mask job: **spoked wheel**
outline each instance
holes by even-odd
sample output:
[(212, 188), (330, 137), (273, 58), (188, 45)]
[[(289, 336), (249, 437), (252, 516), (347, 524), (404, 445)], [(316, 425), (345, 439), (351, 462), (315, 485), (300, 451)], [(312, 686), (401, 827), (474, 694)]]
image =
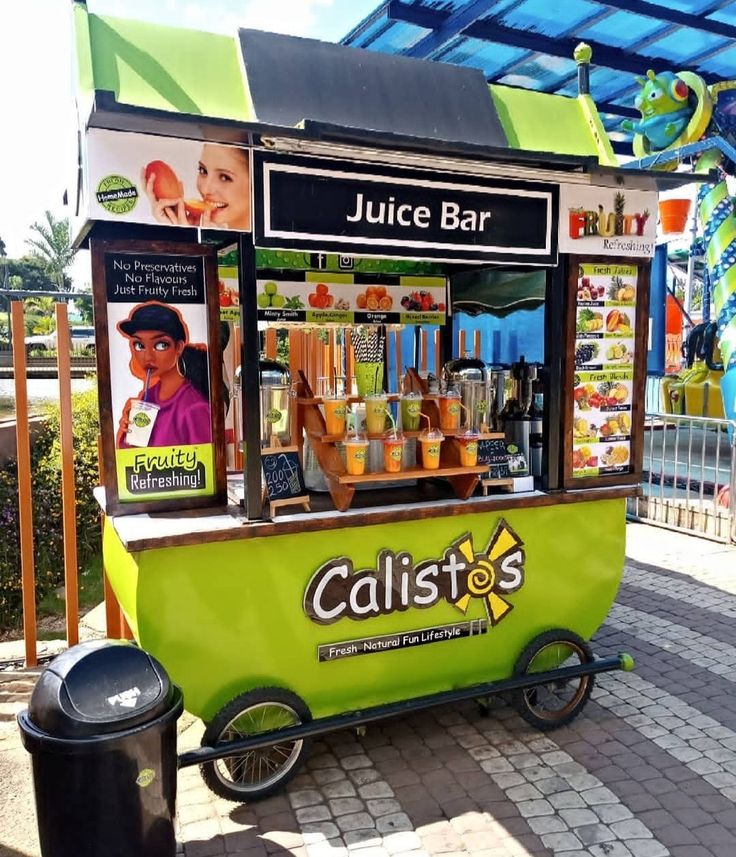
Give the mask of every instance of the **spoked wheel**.
[[(308, 742), (303, 740), (278, 742), (264, 748), (248, 751), (242, 755), (201, 764), (201, 772), (206, 785), (218, 796), (239, 802), (260, 800), (280, 790), (297, 772), (308, 752)], [(311, 713), (303, 701), (293, 693), (279, 688), (261, 688), (239, 695), (220, 710), (205, 730), (201, 745), (212, 746), (275, 730), (294, 726), (311, 720)]]
[[(569, 679), (550, 682), (514, 692), (514, 704), (520, 715), (530, 724), (541, 730), (549, 730), (570, 723), (580, 712), (588, 701), (594, 685), (594, 675), (585, 675)], [(541, 634), (526, 647), (517, 661), (514, 671), (515, 676), (529, 675), (587, 663), (593, 661), (593, 655), (587, 643), (573, 632), (558, 629)]]

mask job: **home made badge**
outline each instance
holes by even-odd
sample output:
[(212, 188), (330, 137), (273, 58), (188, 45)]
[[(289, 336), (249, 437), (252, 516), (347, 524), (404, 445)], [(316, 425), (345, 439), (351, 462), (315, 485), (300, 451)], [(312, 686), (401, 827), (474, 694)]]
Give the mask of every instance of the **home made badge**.
[(424, 610), (444, 601), (454, 606), (459, 614), (466, 615), (474, 600), (482, 603), (486, 618), (460, 620), (450, 624), (427, 626), (423, 623), (417, 629), (378, 636), (367, 636), (318, 646), (318, 659), (323, 661), (406, 648), (483, 634), (503, 620), (514, 607), (507, 597), (522, 588), (524, 581), (525, 553), (522, 540), (502, 518), (484, 549), (477, 552), (470, 534), (463, 535), (447, 547), (442, 556), (416, 562), (409, 552), (384, 549), (378, 553), (375, 567), (356, 570), (350, 557), (342, 556), (328, 560), (317, 569), (306, 588), (303, 605), (305, 614), (316, 624), (329, 625), (346, 618), (359, 622), (380, 616), (412, 609)]

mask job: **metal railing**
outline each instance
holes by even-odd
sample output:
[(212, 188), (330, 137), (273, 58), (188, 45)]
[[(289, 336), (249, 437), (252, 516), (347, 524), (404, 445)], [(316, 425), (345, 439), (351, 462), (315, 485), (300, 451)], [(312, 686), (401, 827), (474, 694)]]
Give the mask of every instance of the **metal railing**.
[(629, 513), (633, 517), (691, 532), (720, 541), (736, 542), (736, 421), (656, 412), (646, 413), (643, 463), (642, 496), (629, 500)]

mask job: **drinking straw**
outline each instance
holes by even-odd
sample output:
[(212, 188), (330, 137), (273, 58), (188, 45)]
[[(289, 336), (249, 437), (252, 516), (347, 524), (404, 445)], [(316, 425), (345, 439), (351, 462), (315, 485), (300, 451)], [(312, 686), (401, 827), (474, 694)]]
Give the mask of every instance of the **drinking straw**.
[(335, 367), (333, 366), (332, 372), (333, 378), (333, 394), (336, 398), (338, 394), (337, 381), (337, 376)]
[(143, 398), (143, 403), (147, 402), (147, 398), (152, 370), (149, 368), (146, 373), (146, 378), (144, 387)]
[(386, 414), (390, 422), (392, 429), (390, 436), (392, 440), (397, 438), (397, 429), (395, 421), (393, 417), (389, 408), (386, 408)]
[(374, 392), (378, 393), (378, 379), (380, 366), (376, 365), (375, 377), (374, 382)]

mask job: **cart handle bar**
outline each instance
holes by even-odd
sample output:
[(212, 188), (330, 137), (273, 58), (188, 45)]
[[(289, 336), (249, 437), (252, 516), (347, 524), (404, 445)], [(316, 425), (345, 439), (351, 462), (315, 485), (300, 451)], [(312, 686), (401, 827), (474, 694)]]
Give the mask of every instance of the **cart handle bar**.
[(373, 721), (410, 713), (428, 708), (509, 691), (528, 688), (552, 682), (621, 669), (627, 671), (633, 669), (633, 658), (624, 652), (616, 656), (596, 659), (589, 663), (533, 674), (526, 674), (503, 680), (485, 683), (462, 689), (446, 691), (339, 715), (318, 719), (282, 729), (261, 733), (250, 737), (195, 749), (182, 754), (178, 758), (178, 767), (182, 768), (240, 755), (247, 751), (265, 748), (277, 743), (307, 739), (348, 727), (355, 727)]

